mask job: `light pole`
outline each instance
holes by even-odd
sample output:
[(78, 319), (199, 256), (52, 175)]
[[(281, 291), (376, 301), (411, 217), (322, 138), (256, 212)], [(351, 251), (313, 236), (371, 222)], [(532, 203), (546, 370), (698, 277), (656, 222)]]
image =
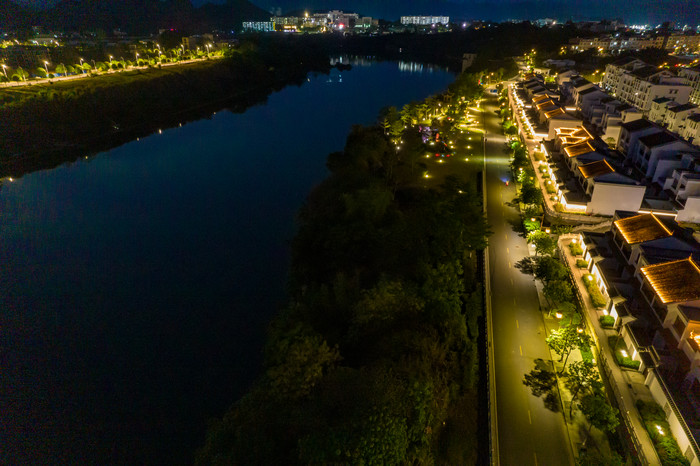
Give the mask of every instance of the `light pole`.
[(110, 69), (109, 71), (113, 70), (112, 69), (112, 65), (113, 57), (112, 55), (109, 56), (110, 62), (109, 62), (110, 64), (109, 69)]
[(139, 54), (137, 51), (135, 54), (135, 61), (136, 61), (135, 65), (138, 66), (138, 60)]
[(81, 68), (83, 74), (85, 74), (85, 69), (83, 68), (83, 64), (84, 60), (82, 58), (78, 59), (80, 60), (80, 64)]
[(0, 65), (1, 67), (2, 65), (3, 72), (6, 79), (7, 80), (9, 81), (9, 79), (7, 75), (6, 69), (6, 65), (4, 64)]
[(47, 68), (48, 62), (49, 61), (44, 61), (45, 68), (46, 72), (47, 78), (49, 77), (48, 66)]

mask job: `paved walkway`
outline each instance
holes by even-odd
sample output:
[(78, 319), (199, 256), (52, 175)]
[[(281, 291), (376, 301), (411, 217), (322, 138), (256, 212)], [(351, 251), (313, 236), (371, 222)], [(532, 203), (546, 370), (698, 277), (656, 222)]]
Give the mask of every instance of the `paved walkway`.
[(635, 403), (637, 399), (648, 401), (652, 399), (651, 393), (644, 383), (644, 376), (637, 371), (623, 370), (617, 365), (606, 337), (616, 332), (602, 328), (598, 319), (603, 313), (595, 309), (583, 281), (583, 276), (588, 273), (588, 269), (579, 269), (576, 265), (576, 258), (570, 252), (568, 245), (574, 237), (580, 240), (579, 235), (562, 235), (559, 239), (558, 246), (560, 255), (571, 271), (575, 284), (575, 288), (583, 308), (583, 314), (586, 324), (595, 343), (594, 354), (599, 367), (603, 369), (616, 400), (626, 427), (630, 435), (629, 439), (636, 451), (640, 463), (646, 465), (656, 465), (661, 464), (655, 449), (636, 408)]
[[(86, 78), (94, 75), (89, 72), (72, 75), (41, 79), (31, 79), (23, 81), (13, 81), (0, 83), (0, 88), (28, 86), (74, 80)], [(161, 64), (161, 67), (179, 66), (197, 63), (205, 62), (210, 59), (223, 58), (212, 56), (208, 58), (185, 60), (172, 63), (165, 63)], [(110, 75), (115, 73), (149, 69), (149, 66), (132, 66), (127, 68), (115, 70), (110, 70), (102, 72), (98, 72), (95, 76), (101, 76)]]

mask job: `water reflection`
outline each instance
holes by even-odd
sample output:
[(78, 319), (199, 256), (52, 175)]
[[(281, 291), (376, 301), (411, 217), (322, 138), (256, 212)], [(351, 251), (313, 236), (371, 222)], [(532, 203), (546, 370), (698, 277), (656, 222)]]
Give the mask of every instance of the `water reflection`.
[[(430, 73), (439, 72), (443, 73), (449, 71), (446, 67), (442, 67), (437, 65), (425, 64), (419, 62), (407, 61), (399, 61), (397, 64), (399, 72), (412, 73)], [(331, 58), (330, 63), (333, 67), (338, 64), (343, 65), (350, 65), (354, 67), (369, 67), (378, 62), (375, 56), (354, 56), (344, 55)]]

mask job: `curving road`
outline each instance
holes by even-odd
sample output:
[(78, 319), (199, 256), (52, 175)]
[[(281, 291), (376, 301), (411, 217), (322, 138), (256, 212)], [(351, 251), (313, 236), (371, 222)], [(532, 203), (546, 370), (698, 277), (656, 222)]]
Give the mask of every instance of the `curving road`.
[(562, 414), (552, 412), (544, 407), (543, 400), (532, 396), (529, 389), (522, 382), (524, 374), (533, 369), (535, 359), (540, 358), (548, 361), (552, 358), (545, 342), (545, 331), (533, 278), (515, 269), (514, 264), (528, 254), (528, 246), (525, 240), (512, 230), (512, 223), (518, 222), (519, 214), (515, 209), (506, 205), (516, 195), (514, 183), (505, 184), (505, 180), (510, 179), (509, 156), (504, 152), (505, 138), (501, 133), (499, 119), (495, 112), (498, 107), (496, 96), (490, 95), (484, 99), (484, 124), (487, 140), (485, 144), (486, 162), (487, 217), (494, 233), (489, 240), (489, 266), (491, 281), (491, 302), (493, 329), (493, 342), (499, 459), (501, 465), (565, 465), (574, 464), (567, 431)]

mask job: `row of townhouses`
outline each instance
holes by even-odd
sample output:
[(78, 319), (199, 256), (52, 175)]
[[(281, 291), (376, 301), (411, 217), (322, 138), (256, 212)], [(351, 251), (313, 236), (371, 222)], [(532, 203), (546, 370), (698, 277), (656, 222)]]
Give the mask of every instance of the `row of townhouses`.
[(605, 305), (592, 310), (596, 317), (613, 316), (614, 326), (607, 331), (615, 343), (615, 351), (637, 363), (638, 369), (631, 369), (641, 388), (664, 409), (673, 434), (691, 465), (700, 466), (700, 281), (700, 133), (698, 129), (700, 110), (689, 100), (697, 85), (688, 76), (699, 69), (682, 70), (679, 74), (649, 66), (639, 60), (625, 59), (608, 66), (601, 86), (586, 80), (573, 70), (561, 71), (552, 85), (539, 76), (529, 75), (520, 82), (509, 86), (509, 102), (525, 140), (536, 141), (536, 172), (549, 200), (555, 202), (560, 212), (608, 216), (610, 228), (603, 233), (580, 233), (567, 240), (582, 244), (585, 278), (595, 282), (605, 298)]
[(574, 52), (581, 52), (586, 50), (593, 49), (605, 53), (620, 53), (628, 51), (637, 51), (648, 48), (654, 48), (663, 49), (671, 52), (680, 53), (696, 52), (700, 47), (700, 34), (680, 34), (676, 33), (665, 35), (635, 35), (631, 36), (611, 35), (602, 35), (590, 38), (576, 38), (570, 39), (568, 46), (569, 51)]

